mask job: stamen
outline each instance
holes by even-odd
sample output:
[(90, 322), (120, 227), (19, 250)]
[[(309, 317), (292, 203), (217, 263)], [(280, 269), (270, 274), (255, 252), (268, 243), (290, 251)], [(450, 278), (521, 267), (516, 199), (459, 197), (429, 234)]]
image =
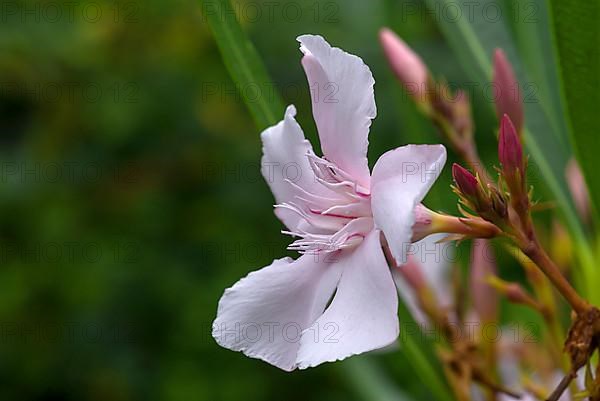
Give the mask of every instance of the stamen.
[(310, 165), (315, 175), (315, 180), (330, 191), (324, 191), (325, 195), (312, 193), (291, 180), (286, 180), (296, 192), (293, 201), (275, 205), (276, 208), (290, 210), (301, 218), (304, 222), (292, 230), (281, 232), (297, 239), (288, 246), (288, 250), (294, 250), (301, 253), (330, 252), (356, 246), (373, 227), (370, 205), (370, 197), (367, 191), (363, 190), (351, 176), (333, 163), (312, 154), (307, 154)]

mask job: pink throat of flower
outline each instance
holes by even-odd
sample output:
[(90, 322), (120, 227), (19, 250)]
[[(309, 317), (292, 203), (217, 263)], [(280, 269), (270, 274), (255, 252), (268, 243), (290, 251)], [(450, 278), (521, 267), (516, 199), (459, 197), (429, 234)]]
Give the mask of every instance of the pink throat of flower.
[(319, 189), (310, 191), (291, 181), (287, 181), (293, 188), (295, 192), (294, 200), (274, 206), (277, 208), (289, 210), (301, 217), (300, 222), (294, 230), (281, 232), (298, 238), (287, 248), (302, 253), (331, 252), (356, 246), (373, 227), (369, 191), (362, 187), (347, 173), (333, 163), (312, 154), (307, 155)]

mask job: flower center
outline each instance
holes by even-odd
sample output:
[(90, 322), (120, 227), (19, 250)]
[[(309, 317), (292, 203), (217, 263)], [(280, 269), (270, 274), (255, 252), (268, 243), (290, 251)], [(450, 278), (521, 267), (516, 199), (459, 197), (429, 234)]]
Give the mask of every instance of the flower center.
[(288, 180), (288, 182), (298, 191), (294, 201), (281, 204), (274, 207), (289, 209), (298, 214), (302, 219), (295, 231), (282, 231), (283, 233), (299, 238), (289, 245), (288, 249), (297, 251), (301, 253), (313, 252), (331, 252), (355, 246), (360, 243), (367, 233), (373, 229), (373, 222), (370, 203), (370, 195), (368, 190), (359, 186), (351, 176), (333, 163), (312, 154), (308, 154), (309, 161), (316, 180), (322, 187), (320, 193), (312, 193)]

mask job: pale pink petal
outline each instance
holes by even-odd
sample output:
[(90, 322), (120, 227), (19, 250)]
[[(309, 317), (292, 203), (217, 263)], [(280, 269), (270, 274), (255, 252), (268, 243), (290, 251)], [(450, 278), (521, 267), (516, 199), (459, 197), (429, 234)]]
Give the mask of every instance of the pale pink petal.
[(371, 185), (371, 206), (376, 227), (382, 230), (389, 244), (391, 252), (399, 265), (406, 261), (406, 253), (411, 243), (412, 229), (414, 222), (414, 209), (423, 199), (441, 172), (446, 159), (446, 149), (441, 145), (408, 145), (387, 152), (381, 156), (374, 166)]
[(336, 164), (359, 182), (365, 189), (369, 189), (369, 171), (367, 158), (368, 136), (371, 120), (377, 115), (373, 89), (374, 79), (368, 67), (359, 57), (349, 54), (338, 48), (332, 48), (321, 36), (303, 35), (297, 38), (301, 44), (300, 48), (304, 55), (302, 62), (309, 82), (312, 101), (313, 115), (317, 126), (323, 152), (325, 157)]
[(440, 242), (448, 235), (444, 233), (431, 235), (416, 243), (411, 245), (409, 249), (413, 256), (422, 265), (424, 274), (428, 284), (436, 295), (437, 300), (442, 308), (447, 308), (454, 304), (452, 289), (451, 267), (456, 258), (455, 254), (456, 244), (451, 242)]
[(276, 260), (269, 266), (251, 273), (226, 291), (219, 302), (217, 317), (213, 324), (213, 336), (219, 345), (237, 351), (241, 351), (249, 357), (261, 359), (286, 371), (295, 370), (298, 350), (302, 331), (309, 327), (323, 312), (335, 289), (340, 277), (341, 271), (339, 267), (328, 263), (326, 257), (321, 255), (305, 254), (295, 261), (288, 258)]
[[(401, 270), (406, 267), (408, 263), (416, 263), (413, 258), (408, 257), (406, 266), (401, 266), (392, 270), (392, 274), (398, 293), (404, 304), (416, 322), (424, 327), (429, 323), (427, 316), (421, 308), (416, 295), (415, 290), (407, 281), (403, 276)], [(410, 268), (414, 267), (412, 264)]]
[[(295, 119), (296, 109), (291, 104), (286, 110), (284, 119), (277, 124), (264, 130), (261, 135), (263, 146), (263, 156), (261, 162), (261, 171), (273, 193), (277, 204), (298, 202), (297, 196), (302, 196), (305, 192), (313, 195), (336, 196), (332, 192), (317, 182), (314, 172), (309, 163), (308, 155), (314, 155), (311, 144), (305, 138), (301, 128)], [(276, 214), (290, 230), (295, 230), (304, 219), (289, 209), (277, 209)]]
[(336, 264), (342, 268), (342, 275), (335, 295), (328, 309), (314, 324), (303, 333), (298, 358), (298, 368), (312, 367), (328, 361), (341, 360), (349, 356), (384, 347), (394, 342), (399, 333), (399, 323), (397, 313), (398, 300), (392, 277), (381, 248), (379, 230), (373, 230), (353, 252), (342, 252)]
[[(454, 303), (452, 295), (450, 269), (452, 261), (455, 260), (455, 244), (448, 242), (440, 242), (447, 234), (434, 234), (410, 245), (407, 252), (410, 259), (410, 263), (415, 263), (423, 277), (426, 285), (435, 295), (438, 305), (442, 308), (448, 308)], [(416, 321), (421, 324), (427, 324), (428, 320), (420, 307), (413, 289), (405, 280), (400, 271), (405, 267), (401, 266), (393, 271), (393, 276), (400, 296)]]
[(497, 274), (496, 261), (493, 248), (488, 240), (479, 238), (472, 241), (472, 245), (470, 267), (470, 280), (471, 296), (473, 303), (474, 309), (480, 320), (487, 323), (497, 320), (498, 316), (498, 307), (499, 299), (498, 292), (489, 284), (488, 279)]

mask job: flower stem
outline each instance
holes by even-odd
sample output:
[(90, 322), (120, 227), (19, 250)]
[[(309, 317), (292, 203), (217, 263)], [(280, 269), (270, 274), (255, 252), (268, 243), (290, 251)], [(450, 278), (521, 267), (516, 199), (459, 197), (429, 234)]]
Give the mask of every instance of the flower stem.
[(434, 113), (432, 116), (433, 121), (436, 125), (444, 138), (446, 138), (450, 145), (460, 158), (463, 159), (470, 168), (477, 173), (485, 187), (490, 181), (490, 177), (479, 156), (477, 150), (473, 137), (473, 133), (471, 132), (466, 135), (459, 135), (451, 124), (443, 116), (438, 113)]
[(452, 234), (464, 236), (466, 238), (493, 238), (501, 234), (502, 232), (499, 228), (492, 223), (485, 220), (479, 217), (472, 216), (470, 217), (460, 217), (432, 212), (431, 213), (431, 217), (432, 225), (431, 230), (435, 232)]
[(556, 288), (578, 314), (590, 308), (589, 303), (582, 298), (565, 278), (556, 264), (551, 259), (546, 252), (541, 246), (533, 230), (531, 231), (526, 241), (520, 241), (519, 246), (523, 252), (533, 261), (548, 278)]

